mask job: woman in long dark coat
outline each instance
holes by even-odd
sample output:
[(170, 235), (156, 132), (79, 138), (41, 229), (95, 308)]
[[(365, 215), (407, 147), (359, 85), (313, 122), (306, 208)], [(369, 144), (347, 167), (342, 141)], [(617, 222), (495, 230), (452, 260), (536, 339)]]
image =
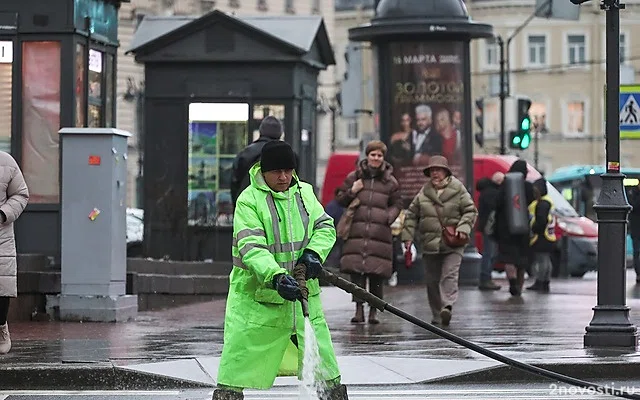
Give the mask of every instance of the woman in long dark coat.
[[(498, 247), (496, 261), (505, 264), (505, 269), (510, 286), (509, 291), (514, 296), (520, 296), (523, 288), (525, 272), (530, 262), (530, 257), (529, 234), (515, 235), (510, 232), (507, 211), (507, 196), (504, 183), (500, 187), (496, 207), (496, 228), (494, 234)], [(533, 186), (531, 182), (526, 181), (527, 171), (527, 163), (523, 160), (518, 160), (513, 163), (508, 172), (518, 172), (523, 174), (525, 179), (524, 188), (527, 206), (534, 200), (533, 190)]]
[[(357, 169), (349, 174), (335, 197), (341, 205), (348, 208), (356, 198), (359, 202), (354, 213), (348, 237), (344, 242), (341, 261), (341, 271), (351, 274), (352, 282), (366, 289), (366, 281), (369, 280), (369, 291), (378, 297), (383, 298), (383, 282), (392, 276), (393, 250), (391, 226), (402, 209), (402, 201), (397, 180), (392, 174), (394, 168), (383, 159), (387, 151), (386, 145), (380, 141), (374, 140), (367, 145), (366, 150), (367, 157), (359, 163)], [(356, 304), (356, 312), (351, 323), (364, 323), (364, 306), (362, 300), (353, 297)], [(368, 321), (372, 324), (379, 324), (375, 309), (371, 307)]]

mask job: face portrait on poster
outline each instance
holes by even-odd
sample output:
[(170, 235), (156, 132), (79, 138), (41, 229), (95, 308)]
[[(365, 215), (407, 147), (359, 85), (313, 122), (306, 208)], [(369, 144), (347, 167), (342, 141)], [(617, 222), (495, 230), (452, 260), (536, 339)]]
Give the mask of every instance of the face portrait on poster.
[(465, 182), (464, 137), (464, 113), (464, 44), (460, 42), (399, 42), (390, 44), (391, 61), (390, 78), (391, 130), (391, 136), (389, 142), (389, 160), (394, 167), (394, 174), (398, 180), (405, 203), (412, 200), (428, 179), (423, 172), (433, 155), (441, 155), (446, 157), (453, 174), (464, 183)]

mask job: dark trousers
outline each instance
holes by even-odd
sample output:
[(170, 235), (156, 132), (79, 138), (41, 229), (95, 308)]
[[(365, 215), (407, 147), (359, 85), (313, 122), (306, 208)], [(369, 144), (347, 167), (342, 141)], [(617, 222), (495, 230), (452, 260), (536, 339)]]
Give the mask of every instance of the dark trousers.
[(9, 309), (10, 299), (9, 297), (0, 297), (0, 325), (4, 325), (7, 321), (8, 313)]
[(636, 274), (636, 278), (639, 279), (640, 277), (640, 237), (633, 237), (632, 235), (633, 258), (633, 264)]
[(483, 234), (483, 249), (481, 266), (480, 275), (480, 282), (485, 283), (491, 281), (493, 268), (493, 262), (497, 248), (497, 245), (491, 236)]
[[(369, 292), (374, 295), (381, 299), (383, 298), (383, 284), (384, 280), (382, 277), (375, 275), (371, 275), (351, 274), (351, 282), (366, 290), (366, 285), (367, 277), (369, 280)], [(364, 303), (364, 301), (354, 296), (353, 297), (353, 302), (360, 304)]]

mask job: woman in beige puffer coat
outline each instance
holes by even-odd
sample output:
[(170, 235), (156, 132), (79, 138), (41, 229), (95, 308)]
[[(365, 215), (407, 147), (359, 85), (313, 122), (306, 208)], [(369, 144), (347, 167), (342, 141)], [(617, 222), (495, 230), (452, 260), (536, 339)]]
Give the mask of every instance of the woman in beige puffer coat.
[(455, 232), (459, 239), (468, 240), (477, 216), (477, 210), (470, 194), (462, 183), (452, 175), (447, 159), (442, 156), (436, 155), (431, 157), (428, 167), (423, 172), (430, 178), (413, 200), (407, 211), (402, 236), (406, 248), (410, 248), (415, 235), (419, 233), (425, 269), (428, 298), (433, 317), (432, 322), (448, 326), (451, 319), (453, 306), (457, 299), (459, 270), (465, 245), (453, 248), (447, 246), (443, 239), (443, 225), (455, 227)]
[(27, 187), (21, 171), (13, 157), (7, 153), (0, 151), (0, 354), (5, 354), (9, 352), (11, 345), (7, 322), (10, 298), (17, 296), (17, 272), (16, 251), (13, 226), (13, 222), (21, 215), (28, 202), (29, 196)]

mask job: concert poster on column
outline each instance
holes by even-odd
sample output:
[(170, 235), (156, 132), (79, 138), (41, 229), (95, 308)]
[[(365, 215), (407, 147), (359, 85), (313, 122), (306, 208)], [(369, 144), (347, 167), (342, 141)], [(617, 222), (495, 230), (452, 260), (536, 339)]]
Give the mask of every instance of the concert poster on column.
[(464, 44), (460, 42), (431, 42), (398, 42), (390, 44), (391, 106), (391, 135), (389, 141), (389, 160), (394, 167), (394, 174), (398, 180), (405, 205), (409, 204), (425, 183), (427, 179), (423, 172), (433, 155), (442, 155), (447, 158), (452, 174), (465, 183), (464, 173), (465, 169), (463, 132), (464, 104)]

